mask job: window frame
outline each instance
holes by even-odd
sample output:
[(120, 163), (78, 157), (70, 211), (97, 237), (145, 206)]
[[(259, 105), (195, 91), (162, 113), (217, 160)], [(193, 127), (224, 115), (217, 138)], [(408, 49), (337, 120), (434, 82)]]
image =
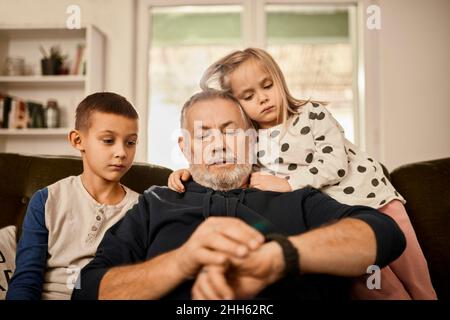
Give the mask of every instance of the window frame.
[[(374, 50), (378, 48), (376, 35), (370, 34), (365, 26), (365, 9), (369, 4), (369, 0), (317, 0), (313, 3), (309, 0), (222, 0), (218, 1), (210, 0), (139, 0), (136, 5), (136, 41), (135, 46), (136, 50), (135, 71), (135, 93), (136, 105), (140, 115), (140, 141), (136, 158), (148, 162), (149, 158), (148, 152), (149, 132), (149, 96), (151, 92), (149, 85), (149, 55), (150, 43), (148, 35), (151, 34), (151, 18), (150, 9), (154, 7), (210, 5), (242, 5), (243, 10), (241, 17), (242, 35), (244, 47), (255, 47), (266, 48), (266, 18), (264, 7), (269, 4), (284, 5), (297, 5), (301, 4), (318, 6), (322, 5), (343, 6), (349, 9), (349, 29), (352, 48), (353, 65), (357, 67), (353, 69), (353, 103), (355, 142), (361, 149), (370, 151), (375, 157), (379, 156), (378, 132), (380, 115), (375, 109), (367, 113), (366, 96), (366, 89), (369, 84), (375, 101), (372, 107), (376, 107), (378, 75), (376, 71), (377, 53), (368, 53), (365, 49), (365, 36), (369, 39), (370, 48)], [(367, 59), (374, 65), (369, 69), (373, 79), (369, 78), (366, 72)], [(367, 121), (369, 116), (372, 121)], [(369, 134), (371, 139), (367, 139)]]

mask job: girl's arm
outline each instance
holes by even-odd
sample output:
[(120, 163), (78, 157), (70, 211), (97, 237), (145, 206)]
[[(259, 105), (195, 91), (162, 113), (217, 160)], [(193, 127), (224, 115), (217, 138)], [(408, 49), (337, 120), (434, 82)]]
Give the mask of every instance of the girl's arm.
[(16, 258), (16, 266), (14, 274), (9, 284), (6, 299), (13, 300), (40, 300), (41, 296), (44, 276), (47, 258), (48, 240), (48, 231), (45, 225), (45, 205), (48, 195), (48, 190), (46, 188), (36, 192), (31, 199), (27, 209), (22, 228), (22, 235), (17, 247)]
[(293, 190), (309, 186), (316, 188), (320, 188), (338, 183), (347, 175), (348, 167), (348, 156), (344, 146), (345, 140), (342, 128), (325, 107), (319, 104), (307, 104), (303, 111), (306, 112), (309, 120), (310, 133), (314, 139), (315, 147), (315, 151), (306, 156), (305, 162), (310, 163), (306, 166), (302, 165), (292, 172), (288, 181)]
[(168, 180), (168, 187), (172, 190), (181, 193), (185, 191), (184, 184), (183, 186), (183, 181), (185, 182), (189, 180), (191, 177), (191, 175), (188, 169), (180, 169), (171, 173)]

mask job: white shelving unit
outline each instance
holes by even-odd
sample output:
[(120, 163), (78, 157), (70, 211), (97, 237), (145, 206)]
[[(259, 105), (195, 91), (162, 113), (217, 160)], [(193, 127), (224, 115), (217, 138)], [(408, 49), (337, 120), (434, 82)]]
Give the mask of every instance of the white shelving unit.
[[(67, 135), (74, 124), (76, 106), (87, 95), (91, 93), (104, 90), (105, 35), (94, 26), (90, 25), (80, 29), (71, 30), (64, 27), (44, 26), (22, 26), (0, 27), (0, 93), (5, 94), (25, 100), (39, 102), (45, 106), (49, 99), (57, 99), (61, 113), (60, 124), (62, 128), (50, 129), (41, 128), (19, 129), (6, 129), (0, 128), (0, 152), (11, 152), (31, 154), (74, 155), (79, 154), (67, 143)], [(68, 55), (68, 59), (71, 63), (75, 59), (76, 49), (79, 44), (83, 44), (85, 48), (86, 73), (82, 75), (41, 75), (40, 61), (42, 57), (39, 46), (43, 46), (48, 51), (51, 46), (58, 45), (61, 49), (62, 53)], [(26, 75), (20, 76), (11, 76), (3, 75), (3, 68), (5, 61), (8, 56), (24, 58)]]

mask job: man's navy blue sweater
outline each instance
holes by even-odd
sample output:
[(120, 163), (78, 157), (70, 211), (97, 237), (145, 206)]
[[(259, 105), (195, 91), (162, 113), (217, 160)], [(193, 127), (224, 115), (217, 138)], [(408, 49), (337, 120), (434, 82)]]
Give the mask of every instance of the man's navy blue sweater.
[[(224, 192), (215, 191), (191, 181), (186, 184), (186, 192), (181, 194), (164, 187), (150, 187), (139, 199), (138, 203), (115, 225), (108, 230), (98, 248), (95, 258), (80, 273), (81, 289), (74, 289), (72, 299), (97, 299), (100, 281), (106, 272), (112, 267), (142, 262), (179, 247), (185, 243), (200, 223), (210, 216), (229, 216), (239, 218), (258, 229), (264, 234), (275, 232), (287, 235), (296, 235), (346, 217), (356, 218), (364, 221), (374, 230), (377, 246), (377, 251), (375, 264), (382, 268), (400, 256), (406, 245), (404, 235), (394, 220), (372, 208), (363, 206), (350, 206), (342, 204), (313, 188), (306, 188), (287, 193), (282, 193), (249, 189), (237, 189)], [(294, 296), (309, 299), (336, 298), (339, 292), (330, 293), (337, 277), (322, 275), (300, 276), (300, 281), (293, 282), (298, 288), (291, 288), (296, 292)], [(186, 281), (165, 298), (189, 298), (193, 281)]]

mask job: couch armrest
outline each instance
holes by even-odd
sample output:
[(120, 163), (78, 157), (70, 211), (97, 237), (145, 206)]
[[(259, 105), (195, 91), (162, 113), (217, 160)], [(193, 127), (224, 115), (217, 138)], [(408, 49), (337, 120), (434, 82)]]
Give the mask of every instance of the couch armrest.
[(395, 170), (391, 174), (391, 181), (396, 188), (403, 196), (407, 200), (406, 208), (420, 244), (427, 260), (433, 284), (439, 299), (450, 299), (450, 189), (449, 185), (450, 181), (450, 158), (436, 160), (416, 163), (402, 166)]

